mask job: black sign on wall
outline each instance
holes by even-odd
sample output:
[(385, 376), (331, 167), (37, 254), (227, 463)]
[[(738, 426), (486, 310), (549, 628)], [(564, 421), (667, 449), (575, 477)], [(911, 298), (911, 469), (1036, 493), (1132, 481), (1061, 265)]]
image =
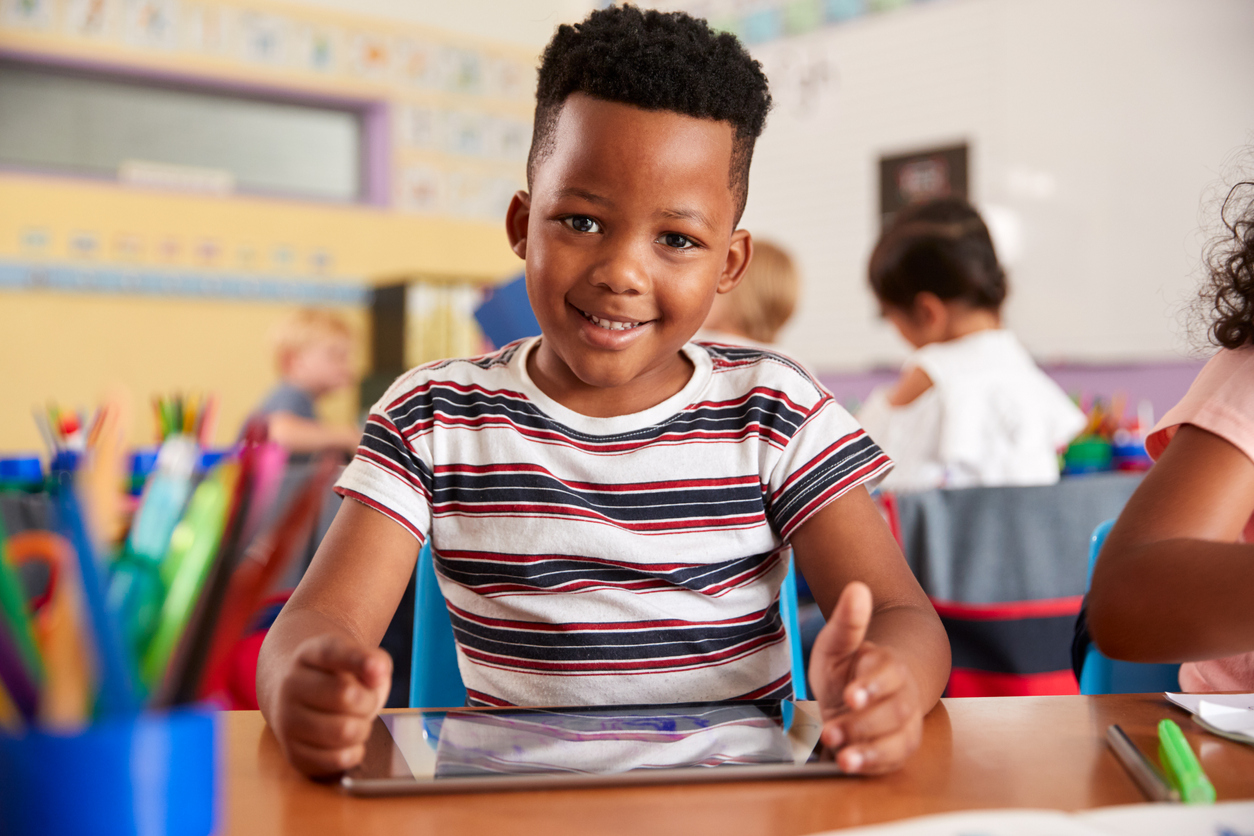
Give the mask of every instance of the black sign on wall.
[(880, 190), (880, 213), (882, 229), (890, 224), (898, 211), (911, 203), (946, 196), (968, 197), (968, 145), (963, 144), (879, 158)]

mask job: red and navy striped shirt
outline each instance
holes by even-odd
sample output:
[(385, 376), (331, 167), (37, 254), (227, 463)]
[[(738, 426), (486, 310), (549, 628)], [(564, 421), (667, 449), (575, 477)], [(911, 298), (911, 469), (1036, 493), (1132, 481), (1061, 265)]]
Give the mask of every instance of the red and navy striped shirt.
[(791, 693), (788, 651), (778, 605), (779, 588), (787, 571), (788, 539), (814, 513), (852, 488), (884, 475), (892, 463), (823, 387), (796, 362), (769, 350), (693, 342), (683, 348), (696, 370), (681, 392), (644, 412), (607, 418), (585, 417), (550, 399), (530, 380), (524, 360), (539, 338), (515, 343), (481, 358), (430, 363), (402, 375), (372, 409), (359, 450), (336, 487), (339, 492), (375, 508), (432, 546), (437, 576), (448, 605), (464, 682), (472, 702), (496, 705), (637, 704), (786, 696)]

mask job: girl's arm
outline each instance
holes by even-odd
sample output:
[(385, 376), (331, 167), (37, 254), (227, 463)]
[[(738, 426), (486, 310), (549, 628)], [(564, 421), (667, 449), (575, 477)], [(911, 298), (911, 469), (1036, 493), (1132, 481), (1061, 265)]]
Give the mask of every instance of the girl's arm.
[(1093, 641), (1109, 657), (1140, 662), (1181, 662), (1214, 659), (1254, 650), (1254, 545), (1237, 542), (1254, 509), (1254, 463), (1238, 447), (1207, 431), (1188, 424), (1182, 425), (1128, 503), (1106, 541), (1094, 571), (1088, 602), (1088, 624)]
[(257, 688), (261, 710), (292, 764), (309, 775), (337, 773), (360, 762), (374, 717), (386, 702), (391, 685), (391, 658), (378, 646), (410, 578), (420, 548), (412, 535), (393, 520), (355, 500), (345, 499), (301, 582), (267, 634), (258, 659)]
[(839, 749), (838, 762), (850, 772), (884, 772), (899, 767), (920, 743), (922, 716), (934, 706), (945, 688), (950, 668), (950, 647), (938, 616), (909, 569), (881, 514), (865, 489), (858, 487), (831, 503), (805, 522), (791, 537), (797, 563), (828, 622), (816, 642), (808, 672), (824, 717), (823, 741), (831, 749)]

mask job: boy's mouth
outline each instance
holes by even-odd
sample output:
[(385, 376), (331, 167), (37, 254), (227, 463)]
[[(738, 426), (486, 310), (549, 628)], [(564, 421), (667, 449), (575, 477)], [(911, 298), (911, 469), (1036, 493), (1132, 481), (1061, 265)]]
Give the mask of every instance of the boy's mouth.
[(619, 321), (601, 318), (580, 309), (576, 309), (589, 321), (601, 328), (608, 330), (615, 331), (630, 330), (638, 327), (644, 323), (638, 322), (633, 322)]

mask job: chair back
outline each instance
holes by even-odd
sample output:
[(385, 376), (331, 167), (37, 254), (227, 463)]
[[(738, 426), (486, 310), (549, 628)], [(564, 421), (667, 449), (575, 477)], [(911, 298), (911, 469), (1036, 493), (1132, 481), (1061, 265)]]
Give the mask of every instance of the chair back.
[[(1175, 691), (1179, 689), (1179, 664), (1149, 664), (1112, 660), (1102, 654), (1091, 642), (1085, 653), (1079, 681), (1081, 694), (1090, 695)], [(1091, 536), (1088, 571), (1088, 582), (1090, 586), (1095, 565), (1101, 549), (1116, 520), (1110, 519), (1098, 525)]]
[[(466, 691), (458, 664), (455, 641), (445, 601), (437, 583), (429, 541), (420, 551), (415, 578), (415, 602), (410, 687), (410, 706), (423, 708), (458, 707), (466, 704)], [(790, 559), (788, 573), (780, 589), (780, 607), (789, 643), (792, 679), (796, 699), (807, 699), (806, 681), (798, 621), (797, 583), (794, 565)]]

